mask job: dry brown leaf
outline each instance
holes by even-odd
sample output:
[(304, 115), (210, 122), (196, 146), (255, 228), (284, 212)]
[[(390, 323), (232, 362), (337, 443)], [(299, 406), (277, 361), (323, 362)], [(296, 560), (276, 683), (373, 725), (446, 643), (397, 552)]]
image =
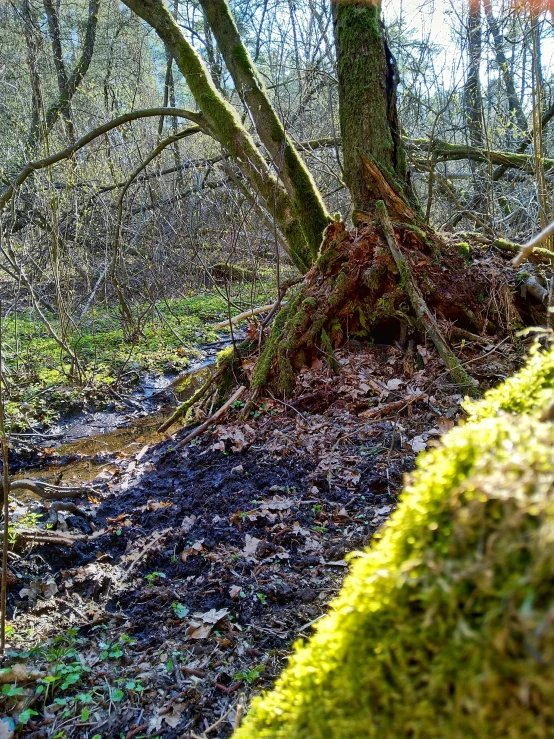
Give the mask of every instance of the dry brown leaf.
[(440, 417), (437, 421), (437, 426), (440, 432), (445, 433), (454, 427), (455, 423), (450, 419), (446, 417)]

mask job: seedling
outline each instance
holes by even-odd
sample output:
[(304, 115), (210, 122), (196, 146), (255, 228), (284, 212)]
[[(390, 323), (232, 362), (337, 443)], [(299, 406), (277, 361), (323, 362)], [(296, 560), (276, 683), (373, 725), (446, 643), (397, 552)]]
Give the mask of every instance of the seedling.
[(166, 579), (166, 573), (155, 571), (146, 575), (145, 574), (145, 578), (148, 582), (148, 587), (152, 587), (158, 579)]
[(186, 617), (189, 612), (189, 608), (178, 602), (172, 602), (172, 608), (174, 612), (177, 617), (182, 619)]
[(260, 677), (261, 673), (264, 669), (264, 665), (260, 665), (255, 667), (250, 670), (235, 673), (233, 677), (236, 680), (245, 680), (249, 684), (251, 684)]

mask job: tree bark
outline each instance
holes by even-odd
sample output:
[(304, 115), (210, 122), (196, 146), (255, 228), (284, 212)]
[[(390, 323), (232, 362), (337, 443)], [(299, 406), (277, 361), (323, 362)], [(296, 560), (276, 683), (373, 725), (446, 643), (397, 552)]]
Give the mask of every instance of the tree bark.
[(508, 62), (505, 54), (502, 34), (499, 28), (497, 19), (493, 15), (491, 0), (483, 0), (483, 5), (487, 19), (487, 22), (493, 38), (495, 55), (498, 66), (504, 80), (510, 115), (514, 117), (518, 127), (523, 132), (527, 132), (528, 128), (527, 120), (518, 97)]
[(483, 108), (480, 79), (480, 69), (482, 46), (481, 23), (481, 0), (470, 0), (467, 31), (469, 51), (469, 62), (468, 71), (464, 88), (464, 105), (471, 146), (482, 147), (484, 142), (483, 127)]
[(71, 112), (68, 90), (68, 78), (66, 68), (63, 57), (58, 11), (54, 4), (53, 0), (43, 0), (43, 4), (46, 12), (55, 68), (58, 82), (58, 90), (60, 96), (65, 102), (60, 111), (70, 143), (74, 142), (76, 137)]
[(336, 0), (334, 4), (334, 22), (337, 53), (339, 101), (344, 163), (344, 178), (352, 196), (355, 209), (372, 212), (375, 202), (381, 198), (366, 177), (361, 155), (371, 158), (391, 184), (409, 200), (415, 200), (410, 184), (405, 153), (402, 145), (396, 107), (397, 76), (394, 59), (387, 44), (381, 20), (381, 3), (353, 2), (346, 0)]

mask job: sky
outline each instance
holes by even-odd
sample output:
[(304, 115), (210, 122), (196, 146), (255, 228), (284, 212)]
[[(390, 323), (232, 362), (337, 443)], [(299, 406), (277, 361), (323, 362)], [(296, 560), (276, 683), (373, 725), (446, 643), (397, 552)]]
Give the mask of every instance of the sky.
[[(456, 79), (462, 75), (466, 60), (460, 57), (460, 43), (454, 40), (453, 28), (457, 29), (458, 34), (461, 26), (460, 19), (466, 16), (468, 0), (383, 0), (383, 10), (387, 22), (400, 16), (404, 19), (408, 28), (413, 28), (417, 38), (426, 38), (442, 47), (443, 51), (442, 57), (445, 73)], [(554, 34), (550, 33), (549, 38), (542, 34), (542, 60), (546, 80), (554, 71)], [(523, 12), (528, 12), (529, 3), (540, 3), (545, 7), (552, 3), (552, 11), (546, 10), (539, 16), (547, 26), (553, 26), (554, 10), (554, 0), (516, 0), (523, 8)], [(512, 0), (493, 1), (493, 7), (496, 17), (501, 14), (500, 6), (512, 8)], [(486, 78), (482, 69), (482, 79)]]

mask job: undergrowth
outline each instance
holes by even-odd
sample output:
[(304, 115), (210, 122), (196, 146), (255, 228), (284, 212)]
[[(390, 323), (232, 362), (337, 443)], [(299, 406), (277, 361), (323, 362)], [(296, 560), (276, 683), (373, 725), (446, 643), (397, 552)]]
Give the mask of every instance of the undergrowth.
[[(85, 371), (81, 383), (72, 377), (68, 360), (38, 317), (29, 311), (8, 314), (3, 323), (3, 352), (7, 385), (6, 416), (7, 430), (13, 432), (24, 430), (36, 424), (45, 429), (62, 413), (68, 413), (82, 407), (84, 402), (98, 409), (106, 404), (108, 388), (132, 386), (139, 378), (139, 373), (147, 371), (154, 374), (177, 373), (188, 367), (191, 361), (197, 357), (199, 347), (218, 338), (212, 324), (228, 317), (227, 301), (220, 293), (204, 292), (177, 299), (160, 301), (150, 310), (141, 327), (141, 335), (131, 342), (126, 339), (118, 312), (100, 306), (91, 311), (68, 341)], [(232, 297), (231, 316), (252, 305), (247, 299), (243, 292)], [(257, 287), (257, 302), (271, 301), (275, 287), (268, 283)], [(52, 317), (52, 326), (59, 331), (58, 322)]]

